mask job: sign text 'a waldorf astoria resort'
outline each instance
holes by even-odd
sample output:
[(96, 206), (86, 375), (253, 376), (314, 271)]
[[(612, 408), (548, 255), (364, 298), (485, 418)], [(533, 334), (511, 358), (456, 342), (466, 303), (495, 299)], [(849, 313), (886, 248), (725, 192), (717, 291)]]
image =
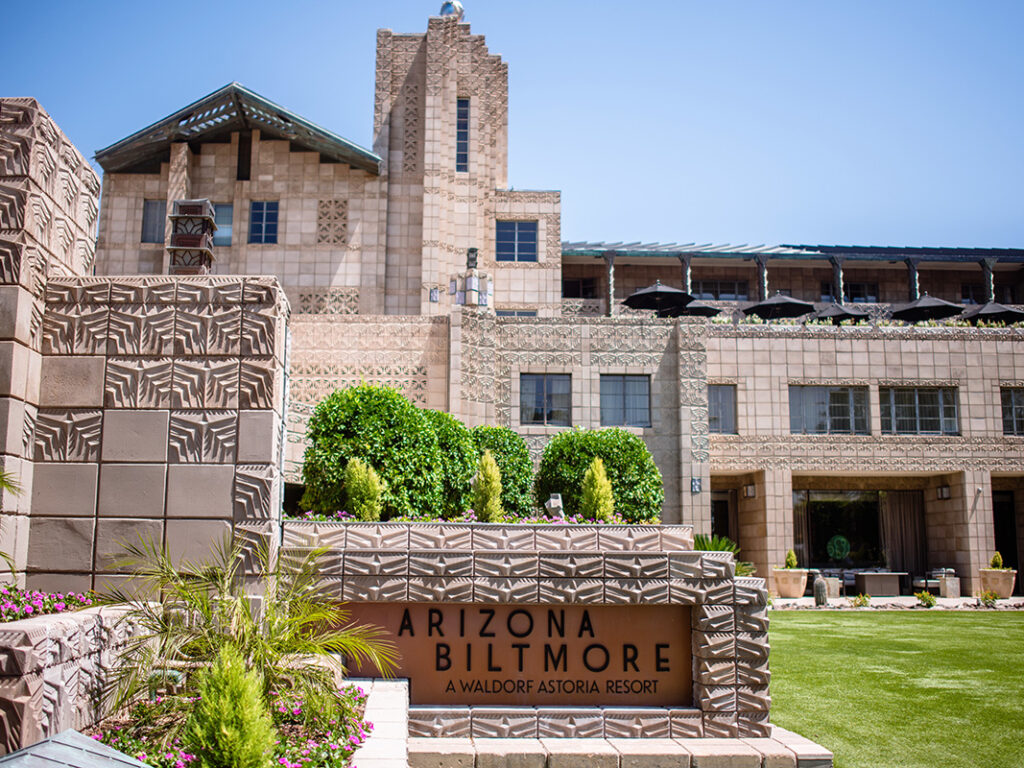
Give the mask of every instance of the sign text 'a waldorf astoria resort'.
[(374, 624), (386, 630), (402, 655), (397, 676), (409, 678), (412, 705), (577, 705), (686, 707), (691, 705), (692, 660), (689, 607), (674, 605), (501, 605), (414, 603), (355, 603), (345, 606), (357, 623)]

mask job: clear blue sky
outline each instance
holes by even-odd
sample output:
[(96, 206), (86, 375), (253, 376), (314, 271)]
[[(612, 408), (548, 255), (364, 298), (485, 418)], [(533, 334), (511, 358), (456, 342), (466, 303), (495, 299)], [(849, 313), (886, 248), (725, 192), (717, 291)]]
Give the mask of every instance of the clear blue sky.
[[(947, 0), (759, 2), (652, 0), (647, 3), (466, 0), (466, 19), (510, 65), (510, 183), (521, 189), (561, 189), (564, 239), (1024, 247), (1024, 2), (951, 2)], [(5, 42), (0, 94), (37, 97), (86, 156), (233, 80), (366, 147), (371, 144), (375, 29), (421, 33), (441, 0), (400, 0), (268, 3), (254, 0), (228, 3), (83, 2), (15, 3), (5, 10)]]

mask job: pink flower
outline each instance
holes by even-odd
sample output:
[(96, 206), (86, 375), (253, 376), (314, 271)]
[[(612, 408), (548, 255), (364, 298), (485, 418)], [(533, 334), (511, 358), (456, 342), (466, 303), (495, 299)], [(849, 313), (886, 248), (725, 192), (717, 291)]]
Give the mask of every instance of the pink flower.
[(102, 734), (94, 734), (93, 733), (92, 738), (96, 740), (101, 740), (102, 738)]

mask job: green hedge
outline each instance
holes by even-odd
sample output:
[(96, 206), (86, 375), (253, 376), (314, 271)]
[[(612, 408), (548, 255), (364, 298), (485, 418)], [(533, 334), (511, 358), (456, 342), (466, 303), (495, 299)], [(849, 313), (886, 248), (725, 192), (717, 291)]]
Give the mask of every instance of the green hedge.
[(334, 392), (318, 404), (309, 423), (307, 434), (311, 444), (305, 452), (303, 474), (306, 490), (301, 502), (304, 509), (327, 513), (343, 508), (342, 481), (344, 470), (350, 458), (357, 457), (374, 467), (385, 486), (382, 498), (385, 519), (399, 515), (420, 516), (437, 516), (442, 507), (443, 484), (440, 470), (442, 459), (435, 431), (425, 414), (395, 389), (378, 385), (363, 384)]
[(534, 484), (535, 498), (538, 506), (542, 506), (552, 493), (561, 493), (565, 514), (571, 516), (579, 513), (584, 475), (595, 457), (602, 459), (613, 490), (615, 511), (628, 522), (651, 522), (659, 520), (664, 496), (661, 476), (647, 447), (639, 436), (617, 428), (597, 430), (574, 429), (559, 433), (545, 447)]
[(533, 512), (531, 489), (533, 481), (533, 465), (525, 442), (522, 437), (509, 428), (496, 426), (482, 425), (469, 430), (479, 455), (489, 449), (497, 464), (501, 474), (502, 492), (501, 501), (506, 514), (522, 518), (531, 516)]
[(459, 515), (466, 511), (470, 503), (470, 485), (477, 468), (478, 454), (469, 430), (457, 419), (447, 413), (433, 410), (424, 410), (424, 414), (434, 431), (437, 439), (441, 457), (440, 472), (443, 489), (443, 508), (446, 516)]

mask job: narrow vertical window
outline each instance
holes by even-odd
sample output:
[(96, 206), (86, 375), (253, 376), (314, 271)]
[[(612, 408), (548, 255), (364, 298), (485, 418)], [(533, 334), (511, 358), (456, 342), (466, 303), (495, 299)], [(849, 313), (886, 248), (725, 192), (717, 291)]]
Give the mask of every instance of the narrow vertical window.
[(736, 385), (708, 385), (707, 392), (708, 396), (709, 424), (709, 431), (713, 433), (726, 434), (737, 434), (736, 415)]
[(233, 218), (233, 204), (215, 204), (215, 221), (217, 229), (214, 235), (213, 242), (214, 246), (230, 246), (232, 240)]
[(459, 98), (457, 102), (456, 147), (456, 172), (468, 172), (469, 136), (470, 102), (468, 98)]
[(141, 243), (154, 243), (161, 244), (165, 242), (166, 200), (144, 200), (141, 239)]

